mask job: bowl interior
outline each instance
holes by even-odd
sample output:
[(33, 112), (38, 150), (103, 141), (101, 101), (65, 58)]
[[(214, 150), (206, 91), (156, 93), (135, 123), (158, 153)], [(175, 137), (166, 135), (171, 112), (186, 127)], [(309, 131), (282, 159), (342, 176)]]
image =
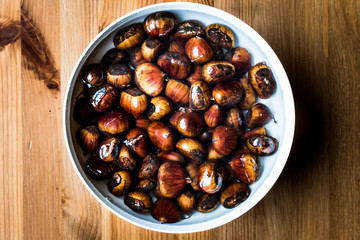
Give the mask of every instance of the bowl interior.
[[(107, 208), (118, 216), (136, 225), (156, 231), (176, 233), (187, 233), (205, 230), (222, 225), (238, 217), (253, 207), (270, 189), (283, 169), (289, 153), (292, 142), (294, 129), (294, 109), (292, 93), (287, 76), (279, 60), (273, 51), (263, 39), (251, 28), (242, 21), (227, 13), (212, 7), (198, 4), (186, 3), (167, 3), (148, 6), (130, 13), (117, 20), (100, 33), (89, 45), (80, 58), (72, 74), (65, 98), (64, 113), (64, 130), (69, 154), (75, 169), (88, 190)], [(141, 22), (147, 15), (157, 11), (170, 11), (175, 15), (179, 22), (192, 19), (198, 20), (206, 26), (212, 23), (219, 23), (228, 26), (234, 33), (236, 37), (236, 46), (246, 47), (253, 57), (253, 65), (259, 62), (265, 62), (272, 70), (277, 83), (277, 91), (269, 100), (259, 100), (270, 108), (274, 115), (275, 119), (266, 125), (269, 134), (279, 140), (279, 150), (272, 156), (260, 159), (262, 170), (259, 180), (250, 186), (252, 192), (247, 200), (234, 209), (226, 209), (220, 206), (214, 211), (206, 214), (195, 213), (189, 218), (174, 224), (161, 224), (152, 218), (150, 214), (139, 214), (132, 211), (123, 203), (123, 197), (116, 197), (110, 194), (106, 186), (106, 181), (95, 181), (89, 178), (84, 170), (84, 164), (88, 157), (83, 152), (76, 141), (75, 134), (79, 126), (73, 119), (72, 115), (75, 102), (81, 91), (83, 85), (78, 75), (83, 67), (91, 63), (98, 63), (107, 50), (114, 47), (112, 40), (118, 30), (133, 23)]]

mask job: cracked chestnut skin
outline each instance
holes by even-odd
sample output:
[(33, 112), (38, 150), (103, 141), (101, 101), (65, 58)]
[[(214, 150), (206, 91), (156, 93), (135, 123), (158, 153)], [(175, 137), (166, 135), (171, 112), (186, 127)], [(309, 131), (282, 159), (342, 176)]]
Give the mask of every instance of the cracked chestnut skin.
[(195, 20), (190, 20), (182, 22), (178, 25), (178, 29), (173, 35), (174, 38), (185, 39), (189, 39), (196, 36), (204, 36), (205, 34), (205, 29), (203, 25), (199, 22)]
[(205, 82), (206, 82), (210, 84), (214, 84), (226, 81), (230, 79), (234, 76), (235, 72), (235, 68), (231, 63), (224, 61), (212, 61), (205, 64), (202, 68), (202, 76)]
[(214, 52), (211, 46), (206, 39), (197, 36), (188, 40), (185, 46), (185, 51), (187, 56), (193, 64), (203, 64), (210, 61), (213, 57), (214, 56)]
[(129, 55), (124, 51), (122, 51), (116, 48), (111, 48), (113, 49), (108, 50), (103, 57), (102, 56), (101, 62), (105, 68), (111, 65), (116, 64), (126, 64), (129, 60)]
[(197, 111), (201, 111), (205, 110), (210, 106), (211, 102), (211, 92), (209, 87), (205, 82), (201, 81), (197, 81), (197, 82), (192, 83), (190, 89), (190, 103), (189, 105), (192, 110)]
[(189, 76), (191, 70), (191, 66), (190, 62), (187, 57), (177, 52), (166, 52), (162, 54), (161, 54), (158, 59), (157, 61), (157, 65), (172, 78), (179, 79), (183, 79)]
[(94, 110), (98, 112), (105, 112), (108, 110), (117, 102), (118, 98), (118, 91), (113, 85), (109, 84), (104, 84), (93, 92), (93, 93), (90, 97), (90, 103)]
[(150, 195), (144, 191), (139, 190), (135, 190), (126, 194), (124, 198), (124, 202), (128, 207), (134, 211), (139, 213), (143, 213), (150, 212), (151, 208), (153, 204), (153, 201)]
[(240, 182), (236, 182), (229, 185), (224, 189), (223, 190), (220, 196), (220, 201), (222, 205), (226, 208), (233, 208), (237, 206), (242, 202), (246, 200), (250, 194), (251, 191), (248, 185), (245, 184)]
[(144, 41), (145, 35), (144, 30), (141, 24), (137, 23), (138, 24), (133, 24), (124, 28), (120, 29), (116, 34), (113, 40), (115, 47), (119, 49), (120, 50), (127, 50), (135, 47), (139, 45)]
[(250, 152), (256, 155), (261, 156), (269, 156), (273, 154), (277, 151), (278, 147), (278, 141), (277, 139), (270, 136), (261, 135), (259, 136), (255, 136), (250, 138), (246, 140), (246, 145)]
[(230, 50), (234, 45), (234, 35), (232, 31), (227, 27), (225, 25), (217, 24), (212, 24), (207, 26), (206, 31), (206, 36), (214, 43), (228, 50)]
[(236, 47), (227, 52), (225, 56), (225, 60), (231, 63), (235, 66), (236, 72), (236, 76), (241, 77), (251, 68), (252, 58), (250, 54), (247, 49), (240, 47)]
[(85, 165), (85, 169), (87, 173), (92, 179), (97, 180), (104, 180), (110, 177), (111, 175), (114, 171), (114, 165), (110, 162), (105, 162), (101, 160), (98, 156), (92, 156), (86, 161)]
[(133, 75), (132, 71), (128, 65), (124, 64), (114, 64), (107, 67), (106, 72), (107, 79), (107, 83), (111, 84), (118, 88), (123, 89), (124, 89), (130, 86), (132, 81), (132, 75)]
[(248, 73), (249, 81), (259, 97), (259, 98), (263, 99), (267, 99), (269, 98), (275, 93), (277, 85), (271, 70), (265, 63), (258, 63), (250, 69)]
[(219, 204), (219, 198), (218, 194), (209, 194), (203, 193), (199, 198), (196, 207), (196, 211), (203, 213), (207, 213), (212, 211), (216, 209)]

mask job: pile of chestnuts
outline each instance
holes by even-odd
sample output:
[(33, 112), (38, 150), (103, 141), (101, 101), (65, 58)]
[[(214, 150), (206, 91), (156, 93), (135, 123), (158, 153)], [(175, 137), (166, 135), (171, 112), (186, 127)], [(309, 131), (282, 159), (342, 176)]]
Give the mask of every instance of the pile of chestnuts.
[(163, 223), (173, 223), (190, 216), (195, 210), (202, 213), (213, 211), (220, 204), (226, 208), (233, 208), (247, 199), (251, 191), (249, 186), (259, 178), (260, 169), (259, 156), (268, 156), (277, 151), (278, 141), (269, 135), (263, 126), (273, 119), (272, 113), (266, 105), (257, 102), (258, 97), (264, 99), (271, 97), (276, 90), (276, 83), (270, 68), (264, 63), (252, 64), (252, 57), (248, 50), (242, 47), (235, 47), (235, 37), (231, 29), (221, 24), (214, 24), (204, 27), (200, 22), (192, 20), (179, 23), (171, 12), (156, 12), (146, 17), (143, 23), (133, 24), (118, 31), (113, 40), (115, 48), (106, 52), (99, 63), (90, 64), (83, 68), (80, 76), (85, 89), (76, 101), (73, 114), (75, 121), (81, 125), (77, 132), (78, 143), (89, 156), (85, 164), (86, 173), (94, 180), (107, 180), (107, 187), (114, 196), (124, 196), (124, 203), (135, 212), (142, 213), (150, 212), (152, 217)]

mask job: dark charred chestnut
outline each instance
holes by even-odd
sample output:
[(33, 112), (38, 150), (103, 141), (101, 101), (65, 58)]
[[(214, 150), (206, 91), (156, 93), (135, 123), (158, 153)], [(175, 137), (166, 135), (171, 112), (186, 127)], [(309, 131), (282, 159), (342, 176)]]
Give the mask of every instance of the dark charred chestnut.
[(111, 65), (118, 64), (124, 64), (128, 63), (129, 59), (129, 57), (127, 53), (116, 48), (111, 48), (113, 49), (108, 50), (102, 58), (101, 61), (101, 62), (105, 68)]
[(179, 80), (174, 79), (170, 79), (167, 83), (165, 90), (165, 95), (176, 103), (181, 104), (179, 105), (185, 106), (189, 104), (189, 93), (190, 89), (188, 85), (184, 82)]
[(240, 79), (240, 83), (243, 89), (243, 96), (241, 100), (238, 105), (241, 109), (246, 110), (250, 109), (253, 104), (257, 101), (257, 96), (254, 91), (251, 85), (246, 77), (244, 77)]
[(111, 162), (117, 159), (119, 155), (120, 151), (121, 145), (120, 141), (116, 138), (111, 136), (108, 136), (100, 143), (99, 148), (99, 156), (103, 161), (107, 162)]
[(222, 192), (220, 196), (220, 201), (222, 205), (226, 208), (234, 208), (247, 199), (250, 194), (251, 191), (248, 185), (245, 184), (240, 182), (234, 182), (236, 183), (232, 183), (225, 188)]
[(243, 113), (241, 112), (243, 111), (238, 108), (232, 108), (228, 110), (227, 113), (225, 120), (225, 125), (231, 126), (236, 132), (239, 137), (240, 138), (243, 134), (245, 129), (244, 128)]
[(133, 48), (139, 45), (144, 41), (145, 35), (144, 30), (141, 24), (133, 24), (131, 25), (126, 27), (119, 30), (116, 34), (113, 41), (116, 48), (120, 50), (125, 50)]
[(90, 157), (85, 164), (85, 169), (87, 173), (92, 179), (97, 180), (102, 180), (106, 179), (110, 177), (114, 170), (114, 165), (111, 163), (102, 161), (98, 156), (93, 156), (95, 157)]
[(277, 151), (278, 147), (278, 140), (270, 136), (255, 136), (248, 139), (247, 138), (246, 144), (247, 148), (254, 154), (260, 156), (268, 156), (273, 154)]
[(245, 154), (240, 152), (235, 154), (230, 163), (230, 164), (232, 171), (236, 177), (236, 178), (245, 183), (249, 184), (253, 183), (259, 179), (260, 166), (257, 160), (257, 157), (252, 154)]
[(226, 81), (230, 79), (234, 76), (235, 72), (235, 68), (231, 63), (224, 61), (212, 61), (205, 64), (202, 68), (202, 76), (204, 81), (210, 84), (214, 84)]
[(164, 50), (165, 46), (165, 44), (163, 40), (158, 38), (147, 38), (143, 43), (141, 47), (141, 52), (144, 59), (149, 62), (154, 62), (160, 53)]
[(126, 139), (124, 142), (127, 147), (133, 150), (136, 154), (138, 156), (141, 158), (147, 157), (148, 153), (148, 135), (146, 131), (142, 129), (138, 128), (132, 128), (127, 134)]
[(189, 82), (191, 84), (197, 81), (201, 81), (203, 80), (202, 75), (202, 66), (198, 65), (193, 65), (193, 69), (189, 77), (186, 78), (187, 82)]
[(111, 108), (118, 100), (118, 93), (117, 89), (113, 86), (109, 84), (104, 84), (96, 90), (94, 92), (90, 97), (90, 103), (94, 110), (98, 112), (104, 112)]
[(225, 60), (233, 64), (236, 70), (236, 76), (241, 77), (246, 73), (248, 72), (251, 67), (252, 58), (250, 54), (247, 49), (240, 47), (236, 47), (227, 52), (225, 56)]
[(183, 191), (185, 187), (190, 181), (187, 177), (186, 173), (183, 167), (180, 165), (174, 162), (168, 161), (169, 162), (164, 162), (160, 167), (158, 171), (158, 182), (159, 190), (162, 196), (166, 198), (175, 198), (180, 195)]
[(93, 108), (92, 108), (88, 99), (86, 98), (79, 98), (76, 102), (74, 107), (73, 116), (75, 121), (80, 124), (85, 124), (91, 122), (93, 118), (94, 112)]
[(156, 184), (156, 177), (152, 177), (154, 178), (140, 179), (140, 180), (135, 188), (146, 192), (150, 192), (154, 190), (156, 186), (157, 182)]
[(194, 162), (190, 162), (185, 166), (185, 170), (186, 170), (188, 176), (190, 177), (191, 181), (190, 183), (192, 188), (196, 191), (198, 191), (200, 190), (199, 185), (199, 166), (198, 164)]
[(195, 112), (188, 112), (181, 115), (180, 115), (177, 121), (176, 128), (181, 134), (187, 137), (194, 137), (198, 135), (202, 132), (203, 129), (205, 124), (203, 119), (202, 116)]
[(176, 52), (185, 56), (186, 56), (185, 47), (186, 42), (184, 40), (180, 39), (173, 39), (170, 43), (169, 47), (168, 48), (168, 52)]
[(139, 213), (143, 213), (150, 212), (153, 202), (151, 196), (145, 192), (143, 191), (135, 190), (126, 194), (124, 198), (124, 202), (128, 207), (134, 211)]
[(188, 40), (185, 46), (186, 55), (190, 60), (192, 62), (195, 64), (203, 64), (210, 61), (213, 57), (214, 56), (214, 52), (210, 44), (203, 38), (197, 36)]
[(177, 52), (166, 52), (162, 54), (161, 54), (158, 59), (157, 61), (157, 65), (172, 78), (179, 79), (183, 79), (190, 75), (191, 66), (190, 62), (187, 57)]
[(216, 104), (214, 104), (205, 112), (204, 117), (205, 123), (210, 127), (215, 127), (223, 122), (224, 118), (224, 115), (222, 109)]
[(209, 42), (214, 51), (214, 55), (213, 60), (222, 60), (224, 59), (224, 55), (223, 48), (221, 46), (217, 45), (210, 41)]
[(232, 153), (236, 148), (238, 143), (238, 136), (233, 128), (229, 126), (221, 125), (214, 129), (212, 142), (215, 149), (218, 153), (224, 155), (228, 155)]
[(271, 112), (269, 108), (265, 105), (261, 103), (256, 103), (258, 104), (253, 105), (248, 111), (245, 116), (245, 121), (248, 127), (250, 128), (259, 127), (264, 125), (271, 121), (273, 117)]
[(132, 182), (132, 177), (129, 171), (117, 171), (119, 172), (115, 172), (109, 180), (107, 184), (109, 190), (112, 194), (116, 196), (120, 196), (122, 195), (130, 189)]
[(181, 195), (176, 198), (178, 199), (176, 199), (181, 211), (188, 217), (190, 217), (192, 214), (195, 208), (196, 202), (196, 198), (195, 193), (191, 190), (185, 190)]
[(276, 89), (276, 82), (272, 73), (272, 72), (268, 66), (264, 63), (258, 63), (249, 70), (248, 74), (249, 80), (252, 86), (260, 98), (264, 99), (268, 99), (269, 98), (275, 93)]
[(85, 151), (89, 153), (95, 151), (98, 146), (100, 135), (99, 131), (97, 127), (93, 125), (89, 125), (91, 126), (87, 126), (79, 128), (77, 132), (77, 138), (78, 142), (83, 149)]
[(138, 117), (137, 117), (133, 120), (135, 120), (135, 127), (138, 128), (145, 130), (147, 130), (147, 128), (151, 121), (145, 116), (143, 115)]
[(120, 106), (127, 112), (135, 117), (142, 115), (145, 111), (146, 110), (148, 105), (148, 101), (146, 95), (137, 88), (135, 87), (130, 89), (126, 89), (121, 92), (120, 101)]
[(161, 151), (157, 153), (158, 158), (164, 162), (167, 161), (171, 161), (175, 162), (179, 164), (183, 164), (187, 161), (186, 160), (182, 154), (176, 151), (167, 152)]
[(244, 133), (243, 138), (246, 140), (254, 136), (264, 135), (268, 135), (267, 134), (265, 127), (258, 127), (256, 128), (250, 129), (250, 130)]
[(206, 150), (204, 146), (198, 140), (191, 138), (183, 138), (177, 142), (176, 147), (183, 155), (198, 164), (201, 164), (206, 158)]
[(157, 173), (158, 170), (160, 166), (160, 160), (153, 154), (149, 154), (149, 155), (145, 157), (139, 171), (138, 176), (141, 179), (154, 177)]
[(163, 122), (157, 121), (155, 121), (150, 123), (147, 130), (149, 137), (153, 144), (162, 150), (166, 152), (171, 151), (174, 149), (175, 141), (175, 137), (173, 132), (168, 125)]
[(138, 48), (134, 48), (130, 53), (130, 61), (133, 67), (136, 68), (143, 63), (148, 62), (150, 61), (145, 60), (144, 56), (143, 58), (141, 47), (136, 47)]
[(228, 81), (230, 82), (221, 83), (217, 84), (214, 88), (212, 92), (212, 95), (215, 100), (219, 105), (223, 107), (227, 107), (236, 106), (240, 101), (242, 97), (243, 91), (239, 82), (237, 81)]
[(208, 143), (212, 141), (213, 128), (208, 128), (204, 130), (199, 136), (200, 141), (204, 143)]
[(116, 110), (109, 111), (98, 117), (97, 124), (98, 127), (102, 132), (110, 134), (119, 134), (129, 129), (130, 125), (130, 121), (128, 115), (124, 112), (118, 109), (114, 109)]
[(102, 65), (100, 64), (92, 64), (88, 65), (83, 69), (81, 73), (81, 77), (82, 81), (86, 84), (90, 84), (92, 86), (100, 86), (105, 82), (106, 78), (105, 79), (104, 69)]
[(150, 102), (147, 114), (149, 119), (149, 120), (153, 121), (162, 119), (168, 116), (174, 111), (174, 106), (171, 100), (166, 97), (162, 96), (159, 96), (152, 98)]
[(120, 168), (121, 169), (131, 171), (135, 170), (138, 166), (138, 162), (137, 160), (128, 147), (124, 144), (123, 144), (120, 150), (119, 157), (119, 158), (114, 161), (114, 164)]
[(205, 110), (210, 106), (211, 102), (211, 92), (209, 87), (205, 82), (201, 81), (197, 81), (197, 82), (192, 83), (190, 89), (190, 98), (189, 102), (190, 102), (189, 106), (192, 110), (196, 111), (200, 111)]
[(159, 67), (151, 63), (143, 63), (137, 67), (135, 71), (135, 82), (137, 86), (138, 86), (140, 90), (153, 97), (154, 97), (160, 94), (163, 89), (165, 84), (164, 81), (164, 74)]
[(228, 50), (230, 50), (234, 45), (235, 40), (234, 39), (234, 35), (232, 31), (227, 27), (223, 25), (219, 24), (210, 24), (212, 25), (208, 25), (205, 31), (206, 32), (206, 36), (214, 43)]
[(204, 192), (209, 194), (213, 194), (219, 191), (223, 185), (224, 181), (226, 178), (225, 174), (226, 174), (222, 166), (220, 166), (217, 162), (213, 161), (206, 161), (200, 165), (199, 170), (199, 184), (200, 190)]
[(175, 202), (173, 200), (169, 199), (160, 198), (155, 202), (153, 207), (151, 211), (151, 216), (158, 221), (163, 224), (164, 223), (174, 223), (178, 222), (182, 219), (181, 212), (179, 208)]
[(219, 196), (216, 194), (209, 194), (203, 193), (198, 200), (196, 208), (196, 211), (203, 213), (207, 213), (212, 211), (216, 209), (216, 208), (219, 204)]
[(172, 13), (168, 12), (156, 12), (146, 17), (143, 23), (143, 27), (148, 35), (152, 37), (166, 37), (170, 35), (176, 31), (177, 27), (177, 21), (175, 17)]
[(178, 29), (173, 35), (174, 38), (183, 39), (189, 39), (196, 36), (204, 36), (205, 34), (205, 29), (203, 25), (199, 22), (194, 20), (187, 20), (189, 21), (185, 21), (178, 25)]
[(124, 64), (115, 64), (107, 67), (106, 71), (107, 75), (107, 83), (109, 83), (120, 89), (124, 89), (130, 86), (131, 85), (132, 77), (132, 71), (128, 65)]

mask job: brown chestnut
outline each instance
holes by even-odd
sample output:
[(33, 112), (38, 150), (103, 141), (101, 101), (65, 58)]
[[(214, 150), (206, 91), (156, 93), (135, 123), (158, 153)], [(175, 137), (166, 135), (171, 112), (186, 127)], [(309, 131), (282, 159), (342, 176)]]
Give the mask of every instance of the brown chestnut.
[(158, 38), (147, 38), (143, 43), (141, 47), (141, 52), (144, 59), (149, 62), (154, 62), (160, 53), (164, 50), (165, 46), (165, 44), (163, 40)]
[(154, 64), (150, 63), (142, 63), (136, 68), (135, 73), (135, 82), (139, 89), (149, 95), (153, 97), (154, 97), (160, 94), (163, 89), (165, 84), (164, 79), (164, 74), (159, 67)]
[(159, 120), (168, 116), (174, 111), (174, 106), (171, 100), (166, 97), (162, 96), (158, 96), (153, 98), (152, 98), (150, 102), (147, 114), (148, 118), (152, 121)]
[(213, 128), (208, 128), (204, 130), (199, 136), (199, 140), (204, 143), (208, 143), (212, 141)]
[(151, 208), (153, 204), (153, 201), (150, 195), (143, 191), (139, 190), (136, 190), (129, 192), (125, 195), (124, 200), (125, 206), (126, 204), (129, 208), (138, 213), (143, 213), (150, 212)]
[(170, 79), (167, 83), (165, 90), (165, 95), (176, 103), (181, 104), (179, 105), (185, 106), (189, 104), (189, 93), (190, 89), (188, 85), (184, 82), (179, 80), (174, 79)]
[(195, 208), (196, 202), (196, 198), (195, 193), (191, 190), (185, 190), (181, 195), (176, 198), (178, 199), (176, 199), (181, 211), (183, 212), (186, 217), (190, 217), (192, 214)]
[(157, 183), (156, 182), (156, 177), (152, 177), (154, 178), (140, 179), (140, 180), (137, 185), (136, 188), (137, 189), (144, 191), (149, 192), (153, 191), (155, 188)]
[(234, 208), (247, 199), (250, 194), (251, 191), (248, 185), (245, 184), (240, 182), (230, 183), (226, 188), (224, 188), (220, 196), (220, 201), (222, 205), (226, 208)]
[(193, 110), (196, 111), (201, 111), (205, 110), (210, 106), (211, 102), (211, 92), (209, 87), (205, 82), (201, 81), (198, 81), (191, 84), (190, 91), (189, 107)]
[(180, 152), (192, 161), (196, 163), (197, 164), (201, 164), (206, 158), (206, 151), (205, 147), (201, 144), (201, 142), (195, 139), (189, 138), (183, 138), (177, 142), (176, 147)]
[(269, 108), (265, 105), (261, 103), (256, 103), (258, 104), (253, 105), (248, 111), (245, 116), (245, 120), (246, 124), (249, 128), (259, 127), (264, 125), (271, 121), (273, 118), (273, 116)]
[(219, 204), (219, 198), (218, 194), (209, 194), (203, 193), (199, 198), (196, 207), (196, 211), (203, 213), (207, 213), (212, 211), (216, 209), (216, 208)]
[(246, 140), (246, 145), (250, 151), (251, 152), (256, 155), (261, 156), (268, 156), (273, 154), (277, 151), (278, 147), (278, 140), (270, 136), (255, 136)]
[(94, 111), (90, 104), (89, 100), (86, 98), (80, 98), (76, 100), (76, 101), (73, 112), (73, 116), (75, 121), (80, 124), (85, 124), (91, 122), (94, 114)]
[(242, 97), (243, 91), (241, 86), (239, 82), (237, 81), (228, 81), (230, 82), (221, 83), (217, 84), (214, 88), (212, 92), (212, 95), (215, 100), (219, 105), (223, 107), (227, 107), (236, 106), (240, 101)]
[(186, 42), (184, 40), (180, 39), (173, 39), (170, 43), (169, 48), (168, 46), (168, 51), (171, 52), (176, 52), (185, 56), (186, 54), (185, 50), (185, 46)]
[(107, 67), (106, 71), (107, 77), (107, 83), (109, 83), (120, 89), (124, 89), (130, 86), (131, 85), (132, 77), (132, 71), (128, 65), (124, 64), (115, 64)]
[(217, 162), (213, 161), (206, 161), (200, 165), (199, 170), (199, 184), (200, 190), (204, 192), (209, 194), (213, 194), (219, 191), (223, 185), (224, 181), (227, 177), (225, 172), (222, 165), (221, 167)]
[(145, 31), (149, 36), (154, 37), (166, 37), (170, 35), (176, 31), (177, 27), (177, 21), (175, 17), (172, 13), (168, 12), (156, 12), (151, 14), (146, 17), (143, 23), (143, 27)]
[(208, 147), (208, 155), (207, 160), (216, 160), (223, 159), (226, 155), (219, 154), (215, 149), (213, 143), (211, 143)]
[(258, 127), (256, 128), (250, 129), (250, 130), (244, 133), (243, 138), (246, 140), (254, 136), (264, 135), (268, 135), (267, 134), (265, 127)]
[(115, 47), (120, 50), (127, 50), (135, 47), (139, 45), (144, 41), (145, 35), (144, 30), (141, 24), (133, 24), (131, 25), (126, 27), (119, 30), (116, 34), (113, 40)]
[(109, 180), (107, 184), (109, 190), (112, 194), (116, 196), (120, 196), (124, 194), (125, 192), (129, 190), (132, 184), (132, 177), (130, 172), (128, 171), (117, 171), (119, 172), (115, 172)]
[(222, 60), (224, 59), (224, 55), (223, 48), (221, 46), (217, 45), (210, 41), (209, 42), (212, 47), (214, 51), (214, 55), (213, 60)]
[(166, 198), (175, 198), (180, 195), (183, 191), (185, 187), (191, 180), (188, 178), (184, 169), (182, 166), (174, 162), (168, 161), (169, 162), (164, 162), (160, 167), (158, 171), (158, 183), (160, 194)]
[(148, 62), (150, 61), (145, 60), (144, 56), (143, 58), (141, 47), (138, 47), (131, 50), (130, 55), (130, 61), (133, 67), (136, 68), (143, 63)]
[(235, 73), (235, 68), (231, 63), (224, 61), (211, 61), (207, 63), (202, 67), (202, 76), (204, 81), (210, 84), (214, 84), (227, 81), (233, 77)]
[(224, 115), (222, 110), (221, 107), (218, 106), (220, 105), (214, 104), (205, 112), (204, 117), (205, 123), (210, 127), (215, 127), (223, 122), (224, 118)]
[(176, 124), (176, 128), (183, 136), (190, 137), (194, 137), (200, 134), (202, 131), (205, 125), (203, 117), (199, 114), (195, 112), (186, 112), (179, 116)]
[(138, 128), (145, 130), (147, 130), (148, 126), (150, 123), (151, 122), (146, 116), (142, 115), (138, 117), (137, 117), (134, 119), (135, 123), (135, 127)]
[(264, 63), (258, 63), (249, 70), (248, 74), (249, 80), (252, 86), (256, 92), (258, 96), (262, 99), (267, 99), (269, 98), (275, 93), (276, 89), (276, 82), (272, 73), (272, 72), (268, 66)]
[(178, 222), (182, 219), (181, 212), (179, 208), (175, 202), (173, 200), (169, 199), (159, 198), (161, 199), (157, 199), (153, 206), (151, 210), (151, 216), (158, 221), (163, 224), (164, 223), (174, 223)]
[(238, 136), (233, 128), (229, 126), (221, 125), (217, 127), (216, 127), (213, 132), (213, 137), (212, 142), (215, 149), (219, 154), (224, 155), (228, 155), (232, 153), (236, 148), (238, 144)]
[(138, 156), (141, 158), (147, 157), (148, 153), (148, 135), (146, 131), (142, 129), (138, 128), (133, 128), (128, 132), (126, 136), (126, 140), (124, 142), (127, 147), (133, 150), (136, 154)]
[(81, 78), (84, 83), (89, 84), (91, 85), (89, 86), (100, 86), (105, 82), (106, 78), (105, 79), (104, 69), (102, 65), (100, 64), (94, 63), (96, 64), (90, 64), (85, 67), (82, 71), (81, 74)]
[(198, 175), (199, 171), (199, 165), (197, 163), (193, 162), (189, 162), (185, 167), (187, 174), (191, 181), (190, 184), (193, 189), (193, 190), (198, 191), (200, 190), (199, 185)]
[(188, 40), (185, 46), (185, 49), (187, 57), (189, 58), (192, 63), (197, 64), (203, 64), (210, 61), (213, 57), (214, 56), (214, 52), (210, 44), (204, 38), (197, 36)]
[(135, 117), (141, 116), (143, 112), (144, 113), (147, 108), (148, 104), (147, 96), (137, 88), (135, 86), (134, 88), (126, 89), (121, 92), (120, 101), (120, 106), (127, 112)]
[(189, 82), (191, 84), (197, 81), (201, 81), (203, 80), (202, 75), (202, 66), (198, 65), (193, 65), (193, 69), (189, 77), (186, 78), (187, 82)]
[(207, 38), (208, 38), (214, 43), (228, 50), (230, 50), (234, 45), (235, 41), (233, 32), (226, 26), (225, 25), (217, 24), (211, 24), (209, 25), (208, 25), (205, 31), (206, 33)]
[(160, 166), (160, 160), (153, 154), (149, 154), (149, 155), (145, 157), (138, 173), (138, 177), (141, 179), (154, 177), (157, 173), (158, 170)]
[(113, 86), (109, 84), (104, 84), (93, 92), (90, 97), (90, 103), (94, 110), (98, 112), (104, 112), (111, 108), (118, 100), (118, 93), (117, 89)]
[(101, 160), (98, 156), (93, 156), (88, 159), (85, 164), (85, 169), (87, 173), (92, 179), (97, 180), (103, 180), (109, 178), (114, 171), (114, 166), (112, 162), (105, 162)]
[(228, 109), (227, 114), (225, 120), (225, 125), (231, 126), (236, 132), (239, 137), (240, 138), (243, 134), (245, 129), (244, 128), (243, 113), (241, 112), (243, 111), (238, 108), (230, 108), (232, 109)]
[(101, 62), (105, 68), (111, 65), (118, 64), (123, 64), (128, 63), (129, 59), (129, 57), (127, 53), (116, 48), (111, 48), (113, 49), (108, 50), (102, 58), (101, 61)]
[(177, 52), (166, 52), (162, 54), (161, 54), (157, 60), (157, 64), (162, 70), (168, 74), (170, 78), (181, 79), (183, 79), (190, 75), (191, 68), (191, 64), (187, 57)]
[(247, 49), (240, 47), (236, 47), (227, 52), (225, 56), (225, 60), (233, 64), (236, 70), (236, 76), (241, 77), (246, 73), (248, 72), (251, 67), (252, 58), (250, 54)]
[(230, 164), (232, 171), (236, 177), (238, 179), (242, 182), (249, 184), (253, 183), (258, 180), (259, 176), (260, 168), (260, 166), (255, 155), (251, 154), (250, 153), (246, 154), (240, 152), (235, 154), (230, 163)]
[(167, 161), (171, 161), (175, 162), (179, 164), (183, 164), (187, 161), (186, 160), (182, 154), (176, 151), (167, 152), (161, 151), (157, 153), (158, 158), (164, 162)]
[(119, 134), (129, 129), (130, 125), (130, 123), (129, 116), (124, 112), (118, 109), (117, 109), (106, 112), (102, 115), (98, 117), (97, 124), (98, 127), (102, 132), (110, 134)]
[(254, 91), (251, 85), (246, 77), (244, 77), (240, 79), (240, 83), (243, 89), (243, 96), (238, 106), (243, 110), (247, 110), (251, 108), (251, 107), (257, 100), (257, 96)]
[(205, 34), (205, 29), (203, 25), (199, 22), (194, 20), (190, 20), (182, 22), (178, 25), (178, 29), (173, 35), (174, 38), (177, 39), (189, 39), (196, 36), (204, 36)]
[(123, 144), (120, 150), (119, 157), (119, 158), (114, 161), (114, 164), (120, 168), (121, 169), (131, 171), (135, 170), (138, 166), (138, 162), (137, 160), (128, 147), (124, 144)]
[(77, 140), (80, 145), (83, 149), (85, 151), (89, 153), (93, 152), (98, 146), (100, 135), (99, 131), (97, 127), (93, 125), (89, 125), (91, 126), (87, 126), (79, 128), (77, 132)]
[(117, 159), (118, 158), (121, 146), (121, 145), (120, 141), (116, 138), (111, 136), (108, 136), (100, 143), (99, 148), (99, 156), (103, 161), (107, 162), (111, 162)]
[(153, 144), (162, 150), (166, 152), (168, 151), (172, 151), (174, 149), (175, 141), (175, 137), (173, 132), (168, 125), (163, 122), (157, 121), (155, 121), (150, 123), (147, 130), (149, 137)]

